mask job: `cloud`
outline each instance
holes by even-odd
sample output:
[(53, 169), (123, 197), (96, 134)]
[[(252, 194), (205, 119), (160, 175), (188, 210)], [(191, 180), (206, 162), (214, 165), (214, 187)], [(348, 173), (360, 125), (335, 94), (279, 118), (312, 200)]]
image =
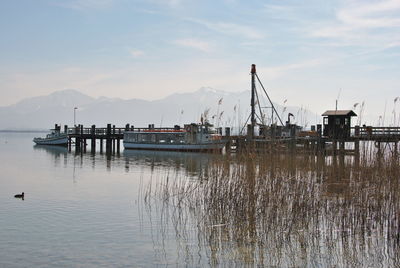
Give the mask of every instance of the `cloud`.
[(177, 44), (177, 45), (185, 47), (192, 48), (205, 52), (209, 52), (213, 49), (211, 49), (211, 45), (207, 42), (201, 40), (188, 38), (186, 39), (179, 39), (174, 41), (173, 43)]
[[(385, 42), (392, 40), (396, 35), (392, 33), (399, 33), (400, 19), (398, 10), (400, 10), (400, 1), (396, 0), (386, 0), (384, 1), (375, 1), (371, 2), (361, 1), (347, 1), (345, 6), (339, 8), (335, 14), (335, 21), (330, 23), (327, 25), (317, 27), (311, 31), (311, 35), (315, 37), (331, 38), (335, 38), (347, 40), (361, 40), (370, 39), (376, 37)], [(383, 29), (386, 31), (379, 33), (375, 32), (378, 29)]]
[(131, 49), (129, 52), (132, 57), (134, 58), (138, 58), (146, 54), (145, 53), (145, 52), (141, 50), (135, 49)]
[(225, 22), (211, 22), (197, 19), (189, 18), (185, 20), (187, 20), (201, 25), (206, 27), (211, 30), (224, 34), (228, 35), (239, 36), (250, 39), (261, 39), (265, 36), (263, 34), (253, 27), (237, 24)]

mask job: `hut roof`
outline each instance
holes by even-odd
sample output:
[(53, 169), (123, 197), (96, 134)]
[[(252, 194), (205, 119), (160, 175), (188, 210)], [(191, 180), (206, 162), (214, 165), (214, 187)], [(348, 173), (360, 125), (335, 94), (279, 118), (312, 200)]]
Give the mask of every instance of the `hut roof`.
[(321, 115), (323, 116), (333, 116), (337, 115), (342, 116), (357, 116), (357, 115), (354, 111), (350, 110), (328, 110)]

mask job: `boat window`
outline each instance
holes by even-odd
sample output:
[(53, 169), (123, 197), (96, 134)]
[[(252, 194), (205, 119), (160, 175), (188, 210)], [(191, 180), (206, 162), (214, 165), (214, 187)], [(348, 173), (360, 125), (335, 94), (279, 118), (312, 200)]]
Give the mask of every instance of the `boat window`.
[(138, 134), (138, 142), (147, 142), (151, 141), (151, 135), (142, 133), (140, 134)]
[(125, 133), (125, 135), (124, 139), (129, 142), (136, 142), (137, 140), (137, 134), (135, 133)]

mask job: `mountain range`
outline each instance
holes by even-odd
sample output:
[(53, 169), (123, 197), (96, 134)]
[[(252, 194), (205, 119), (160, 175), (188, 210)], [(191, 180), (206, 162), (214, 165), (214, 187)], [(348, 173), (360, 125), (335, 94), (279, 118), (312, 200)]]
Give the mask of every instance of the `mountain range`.
[[(144, 127), (151, 123), (157, 126), (172, 126), (176, 124), (183, 125), (184, 123), (199, 122), (202, 115), (207, 117), (209, 121), (215, 125), (235, 127), (243, 126), (250, 113), (250, 91), (234, 92), (226, 92), (207, 87), (203, 87), (194, 92), (182, 93), (176, 93), (158, 100), (126, 99), (102, 97), (93, 98), (73, 89), (68, 89), (55, 92), (45, 96), (41, 96), (25, 99), (13, 105), (0, 107), (0, 125), (2, 130), (34, 130), (51, 128), (56, 124), (73, 126), (74, 122), (74, 110), (76, 106), (76, 124), (104, 126), (108, 123), (121, 127), (128, 123), (138, 127)], [(308, 126), (321, 118), (317, 114), (298, 107), (283, 107), (282, 105), (274, 104), (278, 113), (282, 117), (282, 121), (286, 121), (288, 113), (292, 113), (295, 121), (299, 124)], [(270, 118), (271, 109), (264, 108), (266, 118)], [(262, 107), (268, 106), (260, 95), (260, 102)]]

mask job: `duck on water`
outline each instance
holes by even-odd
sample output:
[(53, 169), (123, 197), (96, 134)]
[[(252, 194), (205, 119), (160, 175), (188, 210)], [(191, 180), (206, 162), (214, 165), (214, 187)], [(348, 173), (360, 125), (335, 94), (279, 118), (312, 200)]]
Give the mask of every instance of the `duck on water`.
[(13, 196), (16, 198), (20, 198), (24, 199), (24, 192), (21, 193), (23, 194), (17, 194)]

